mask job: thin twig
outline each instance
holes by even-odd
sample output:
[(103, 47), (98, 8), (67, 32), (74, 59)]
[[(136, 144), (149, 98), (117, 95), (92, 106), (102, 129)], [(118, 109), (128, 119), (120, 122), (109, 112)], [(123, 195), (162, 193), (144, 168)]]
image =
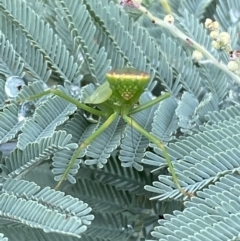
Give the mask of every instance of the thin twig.
[(230, 71), (226, 65), (214, 58), (214, 56), (210, 53), (202, 46), (182, 32), (174, 25), (166, 22), (158, 18), (157, 18), (153, 15), (143, 6), (139, 4), (137, 7), (137, 9), (149, 18), (153, 23), (158, 25), (167, 29), (176, 37), (182, 40), (190, 46), (195, 49), (202, 53), (211, 63), (223, 71), (237, 83), (240, 85), (240, 78), (231, 71)]

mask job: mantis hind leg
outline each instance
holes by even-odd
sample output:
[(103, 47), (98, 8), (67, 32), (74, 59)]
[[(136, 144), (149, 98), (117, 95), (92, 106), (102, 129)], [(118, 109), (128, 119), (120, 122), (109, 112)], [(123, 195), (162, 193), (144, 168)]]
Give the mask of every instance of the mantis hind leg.
[(168, 166), (172, 175), (173, 181), (181, 193), (188, 196), (192, 196), (191, 194), (186, 192), (181, 186), (179, 182), (176, 174), (172, 164), (169, 156), (167, 152), (165, 147), (161, 141), (160, 141), (155, 137), (151, 134), (149, 133), (143, 128), (135, 121), (128, 116), (127, 115), (123, 115), (123, 119), (130, 125), (135, 129), (138, 131), (152, 142), (155, 144), (162, 150), (164, 158), (166, 159)]
[(56, 186), (55, 189), (58, 189), (62, 183), (62, 182), (66, 180), (69, 173), (72, 167), (79, 156), (82, 150), (86, 147), (95, 139), (108, 128), (111, 124), (117, 117), (119, 114), (118, 112), (114, 112), (113, 114), (109, 116), (105, 122), (94, 132), (86, 139), (80, 145), (72, 157), (67, 167), (60, 180)]

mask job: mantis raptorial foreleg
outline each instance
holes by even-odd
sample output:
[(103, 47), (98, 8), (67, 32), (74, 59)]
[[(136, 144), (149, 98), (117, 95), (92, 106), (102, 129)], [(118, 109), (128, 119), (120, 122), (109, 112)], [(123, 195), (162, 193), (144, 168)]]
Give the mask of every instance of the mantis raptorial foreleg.
[(75, 105), (80, 109), (82, 109), (88, 112), (98, 116), (105, 117), (106, 117), (104, 113), (101, 111), (95, 109), (87, 105), (82, 103), (68, 95), (61, 91), (57, 89), (53, 88), (49, 89), (40, 93), (36, 94), (22, 100), (18, 100), (19, 102), (23, 102), (26, 100), (32, 100), (43, 97), (43, 96), (51, 94), (56, 95)]
[(130, 115), (134, 114), (150, 107), (164, 100), (165, 99), (170, 97), (171, 96), (170, 93), (168, 93), (168, 92), (164, 94), (144, 104), (140, 106), (135, 108), (129, 112)]

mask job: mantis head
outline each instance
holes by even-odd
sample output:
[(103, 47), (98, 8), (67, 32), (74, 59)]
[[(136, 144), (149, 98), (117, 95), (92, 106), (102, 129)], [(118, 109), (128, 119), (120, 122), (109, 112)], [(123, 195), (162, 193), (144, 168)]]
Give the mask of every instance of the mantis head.
[(140, 96), (144, 90), (147, 86), (150, 80), (150, 74), (131, 68), (125, 68), (121, 69), (113, 70), (106, 74), (107, 81), (97, 88), (92, 95), (88, 97), (85, 101), (85, 103), (94, 104), (100, 104), (104, 102), (109, 99), (114, 103), (123, 104), (129, 104), (134, 105), (138, 100)]
[(106, 78), (113, 93), (113, 96), (118, 99), (119, 102), (124, 104), (125, 103), (135, 103), (139, 98), (142, 93), (147, 86), (150, 80), (150, 74), (146, 73), (130, 68), (122, 68), (124, 69), (113, 70), (109, 72), (106, 74)]

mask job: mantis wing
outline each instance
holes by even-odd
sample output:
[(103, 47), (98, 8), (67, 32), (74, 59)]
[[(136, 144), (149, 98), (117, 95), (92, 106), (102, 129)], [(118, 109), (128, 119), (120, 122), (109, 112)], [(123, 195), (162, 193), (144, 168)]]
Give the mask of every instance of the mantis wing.
[(109, 99), (112, 94), (112, 91), (110, 87), (109, 88), (109, 83), (106, 81), (101, 85), (88, 97), (86, 99), (84, 102), (84, 103), (91, 104), (100, 104), (104, 102)]

